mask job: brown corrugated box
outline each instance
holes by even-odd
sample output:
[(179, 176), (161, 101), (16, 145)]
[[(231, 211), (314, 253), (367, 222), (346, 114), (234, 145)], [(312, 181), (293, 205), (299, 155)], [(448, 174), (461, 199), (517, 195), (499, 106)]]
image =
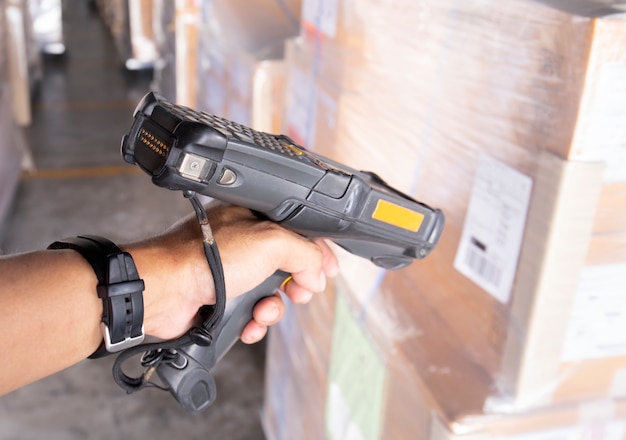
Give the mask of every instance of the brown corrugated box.
[[(592, 116), (600, 88), (613, 78), (606, 72), (625, 62), (626, 31), (623, 18), (608, 17), (596, 20), (576, 16), (529, 1), (513, 1), (505, 7), (487, 8), (480, 4), (459, 4), (446, 0), (438, 2), (423, 1), (404, 6), (399, 1), (385, 10), (367, 2), (358, 5), (352, 0), (335, 1), (334, 14), (324, 10), (323, 2), (310, 2), (320, 9), (318, 22), (322, 23), (311, 36), (312, 19), (305, 23), (309, 30), (302, 38), (311, 47), (309, 65), (317, 74), (347, 90), (366, 94), (371, 103), (388, 104), (392, 109), (412, 99), (430, 102), (435, 112), (442, 114), (455, 105), (460, 105), (469, 115), (480, 114), (483, 120), (505, 118), (519, 126), (496, 124), (486, 125), (495, 139), (511, 140), (514, 144), (532, 151), (547, 149), (566, 159), (592, 158), (597, 145), (588, 143), (589, 129), (596, 136), (598, 125)], [(425, 112), (414, 116), (416, 131), (428, 121), (429, 115)], [(361, 44), (353, 44), (340, 35), (357, 35)], [(460, 135), (469, 134), (466, 127), (450, 126)], [(448, 101), (436, 102), (444, 94)], [(410, 29), (414, 38), (404, 37)]]
[[(413, 369), (416, 353), (410, 358), (405, 357), (406, 353), (396, 352), (391, 354), (387, 362), (387, 368), (384, 421), (377, 439), (472, 440), (533, 440), (590, 438), (600, 440), (626, 439), (626, 401), (622, 399), (603, 399), (576, 401), (567, 405), (555, 405), (521, 412), (497, 414), (484, 413), (477, 405), (476, 412), (468, 411), (451, 420), (445, 416), (461, 404), (468, 409), (467, 402), (476, 396), (482, 384), (480, 377), (463, 377), (464, 368), (458, 369), (454, 366), (446, 367), (446, 362), (440, 364), (434, 358), (427, 374), (420, 373)], [(444, 395), (433, 394), (432, 380), (442, 382), (451, 381)]]
[(262, 416), (263, 426), (268, 439), (286, 439), (317, 440), (323, 435), (325, 422), (325, 404), (327, 397), (327, 375), (330, 362), (331, 344), (334, 316), (335, 293), (332, 281), (325, 292), (314, 296), (311, 302), (305, 306), (287, 303), (287, 313), (279, 325), (270, 329), (267, 357), (272, 360), (266, 365), (266, 388)]
[[(618, 399), (599, 399), (511, 414), (487, 414), (482, 411), (479, 396), (487, 393), (488, 379), (473, 371), (456, 340), (436, 336), (409, 352), (398, 350), (395, 344), (399, 341), (388, 339), (389, 329), (370, 326), (354, 302), (343, 277), (330, 280), (328, 292), (316, 296), (307, 306), (289, 306), (285, 319), (270, 331), (265, 399), (262, 420), (268, 440), (342, 438), (433, 440), (506, 440), (572, 438), (582, 433), (596, 440), (626, 439), (626, 402)], [(339, 361), (330, 356), (342, 356), (333, 345), (340, 336), (336, 333), (345, 328), (345, 319), (360, 327), (361, 336), (372, 348), (369, 359), (361, 358), (361, 363), (338, 366), (345, 368), (365, 367), (373, 361), (380, 363), (384, 369), (383, 384), (357, 382), (351, 386), (370, 387), (381, 386), (378, 400), (364, 399), (338, 403), (331, 395), (337, 384), (332, 382), (331, 367)], [(424, 309), (419, 331), (405, 332), (406, 341), (421, 339), (433, 328), (441, 328), (434, 315)], [(378, 421), (368, 429), (356, 420), (356, 414), (364, 412)], [(415, 368), (419, 357), (428, 357), (429, 363), (424, 372)], [(341, 303), (349, 305), (349, 316), (335, 312)], [(355, 382), (363, 379), (359, 371), (352, 370)], [(457, 352), (458, 356), (451, 357), (450, 352)], [(446, 416), (456, 414), (452, 421)], [(362, 396), (370, 396), (366, 390)]]
[[(400, 350), (436, 399), (443, 401), (440, 418), (451, 425), (468, 415), (514, 411), (564, 402), (623, 395), (623, 386), (615, 387), (615, 379), (626, 366), (621, 355), (570, 363), (560, 360), (582, 269), (600, 262), (624, 262), (620, 222), (626, 207), (614, 204), (623, 198), (623, 182), (606, 180), (606, 169), (620, 158), (596, 155), (608, 149), (583, 140), (583, 128), (593, 126), (598, 109), (589, 104), (598, 100), (595, 85), (607, 79), (598, 72), (626, 60), (623, 41), (624, 20), (581, 18), (531, 2), (517, 1), (485, 7), (483, 1), (394, 3), (395, 7), (379, 8), (371, 2), (357, 3), (347, 0), (339, 2), (335, 34), (312, 29), (300, 40), (302, 57), (295, 63), (313, 89), (307, 122), (291, 128), (309, 148), (356, 168), (373, 170), (397, 188), (444, 211), (448, 223), (438, 247), (430, 256), (402, 271), (371, 277), (363, 274), (376, 272), (367, 263), (342, 255), (342, 268), (369, 327), (389, 320), (384, 313), (390, 310), (399, 329), (421, 329), (422, 337), (396, 337), (383, 331), (380, 340)], [(504, 299), (492, 296), (454, 268), (479, 160), (485, 156), (532, 179), (532, 191), (519, 252), (514, 283)], [(317, 89), (333, 83), (332, 104), (318, 100)], [(331, 70), (333, 59), (324, 56), (348, 51)], [(355, 38), (349, 38), (350, 25), (356, 25)], [(601, 381), (586, 381), (591, 371)], [(583, 149), (594, 156), (578, 155)], [(303, 111), (288, 106), (287, 112)]]

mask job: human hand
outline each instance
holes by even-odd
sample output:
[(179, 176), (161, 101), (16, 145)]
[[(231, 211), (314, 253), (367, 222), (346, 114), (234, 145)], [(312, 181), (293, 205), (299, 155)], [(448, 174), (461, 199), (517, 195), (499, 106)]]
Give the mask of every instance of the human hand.
[[(220, 254), (224, 270), (227, 296), (232, 298), (250, 291), (278, 269), (292, 274), (292, 279), (282, 288), (289, 299), (296, 303), (307, 303), (315, 293), (324, 290), (327, 276), (333, 276), (338, 272), (337, 260), (324, 239), (309, 240), (272, 222), (258, 219), (248, 210), (241, 207), (212, 205), (207, 210), (208, 217)], [(193, 325), (200, 306), (215, 303), (215, 292), (213, 280), (203, 252), (200, 229), (194, 215), (178, 223), (163, 234), (125, 247), (133, 256), (139, 272), (147, 286), (144, 292), (145, 314), (144, 323), (147, 334), (163, 339), (171, 339), (180, 335)], [(280, 295), (273, 295), (258, 302), (253, 311), (253, 318), (242, 332), (241, 339), (247, 343), (257, 342), (265, 336), (268, 327), (279, 321), (284, 313), (284, 304)]]

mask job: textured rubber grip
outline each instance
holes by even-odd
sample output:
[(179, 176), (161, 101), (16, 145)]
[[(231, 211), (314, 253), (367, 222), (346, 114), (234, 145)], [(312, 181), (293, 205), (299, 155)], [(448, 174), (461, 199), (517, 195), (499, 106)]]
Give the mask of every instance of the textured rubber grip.
[(211, 345), (192, 344), (176, 349), (182, 360), (178, 365), (168, 364), (161, 364), (157, 369), (157, 373), (177, 401), (189, 412), (195, 413), (203, 410), (212, 404), (218, 395), (210, 372), (230, 349), (239, 339), (244, 328), (252, 318), (253, 309), (258, 301), (275, 293), (289, 276), (286, 272), (277, 271), (253, 290), (236, 298), (227, 301), (225, 313), (219, 324), (211, 332)]

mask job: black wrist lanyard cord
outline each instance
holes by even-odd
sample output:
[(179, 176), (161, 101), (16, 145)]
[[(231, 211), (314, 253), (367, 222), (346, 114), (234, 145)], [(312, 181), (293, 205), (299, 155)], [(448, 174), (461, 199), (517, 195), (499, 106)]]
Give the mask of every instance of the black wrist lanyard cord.
[[(151, 376), (159, 365), (164, 362), (174, 363), (179, 358), (175, 350), (193, 343), (206, 346), (212, 344), (211, 331), (223, 318), (226, 305), (226, 292), (223, 268), (217, 246), (204, 208), (193, 191), (183, 191), (183, 194), (191, 203), (202, 232), (204, 253), (213, 277), (215, 288), (216, 302), (211, 313), (200, 326), (193, 327), (180, 337), (173, 340), (143, 344), (126, 350), (119, 354), (113, 366), (113, 376), (116, 383), (129, 394), (140, 390), (145, 387), (150, 386), (163, 389), (160, 385), (150, 381)], [(143, 352), (141, 362), (142, 366), (146, 368), (143, 374), (138, 377), (130, 377), (123, 372), (122, 366), (129, 358)]]

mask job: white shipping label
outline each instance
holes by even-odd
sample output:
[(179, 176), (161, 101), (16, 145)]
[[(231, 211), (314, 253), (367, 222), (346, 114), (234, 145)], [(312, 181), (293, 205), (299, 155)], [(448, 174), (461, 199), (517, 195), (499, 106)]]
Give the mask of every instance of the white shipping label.
[(512, 168), (486, 155), (480, 155), (467, 214), (465, 220), (462, 234), (455, 258), (454, 267), (460, 272), (500, 301), (506, 303), (509, 299), (518, 260), (532, 187), (532, 179)]
[(561, 356), (562, 361), (566, 362), (617, 356), (626, 354), (626, 263), (597, 266), (587, 266), (582, 270), (576, 295)]

